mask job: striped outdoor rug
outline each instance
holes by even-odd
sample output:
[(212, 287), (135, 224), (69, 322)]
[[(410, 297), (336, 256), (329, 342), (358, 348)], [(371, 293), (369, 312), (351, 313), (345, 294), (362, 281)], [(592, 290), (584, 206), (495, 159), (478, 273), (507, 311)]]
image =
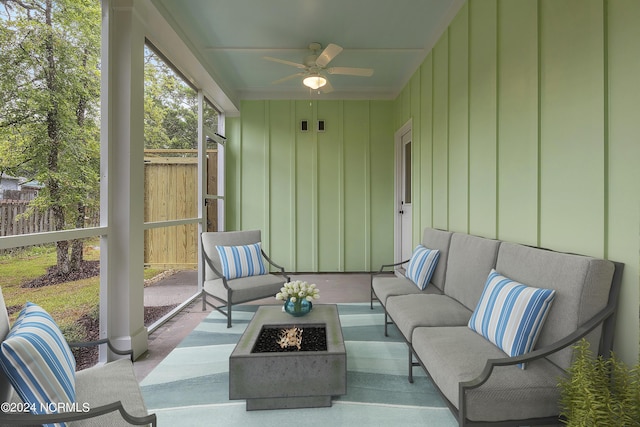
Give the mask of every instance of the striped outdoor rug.
[(250, 305), (234, 307), (234, 323), (232, 328), (226, 328), (226, 319), (214, 311), (142, 381), (142, 391), (149, 410), (157, 414), (159, 426), (258, 426), (262, 427), (295, 425), (320, 426), (456, 426), (457, 423), (441, 398), (421, 369), (414, 369), (415, 382), (411, 385), (407, 380), (407, 347), (395, 328), (390, 328), (390, 337), (383, 337), (384, 313), (379, 305), (371, 311), (368, 304), (339, 304), (338, 307), (347, 354), (347, 394), (334, 400), (331, 408), (258, 411), (246, 412), (245, 401), (228, 400), (228, 358), (257, 307)]

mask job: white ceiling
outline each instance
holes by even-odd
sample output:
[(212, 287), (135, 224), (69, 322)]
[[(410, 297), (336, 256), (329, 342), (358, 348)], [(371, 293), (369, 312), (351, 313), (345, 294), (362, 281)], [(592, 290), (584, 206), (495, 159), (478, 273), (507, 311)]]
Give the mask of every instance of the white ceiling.
[[(178, 0), (151, 0), (156, 8), (198, 57), (208, 72), (231, 99), (307, 99), (311, 97), (322, 99), (394, 99), (406, 84), (465, 1), (463, 0)], [(345, 50), (331, 61), (330, 66), (374, 68), (373, 77), (362, 77), (331, 75), (330, 80), (335, 92), (328, 94), (310, 93), (298, 78), (275, 85), (271, 82), (300, 71), (294, 67), (264, 60), (264, 55), (299, 63), (309, 54), (308, 45), (312, 42), (319, 42), (324, 46), (334, 42)]]

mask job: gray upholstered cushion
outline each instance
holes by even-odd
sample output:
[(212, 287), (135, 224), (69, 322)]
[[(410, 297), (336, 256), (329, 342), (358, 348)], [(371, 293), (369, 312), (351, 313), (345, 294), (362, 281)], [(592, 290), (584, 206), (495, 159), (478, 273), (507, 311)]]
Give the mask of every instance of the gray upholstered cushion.
[(389, 315), (404, 336), (410, 343), (412, 339), (412, 333), (415, 328), (421, 326), (463, 326), (467, 324), (472, 314), (470, 310), (455, 300), (445, 295), (415, 295), (411, 295), (393, 296), (387, 299), (387, 303), (386, 308)]
[(469, 309), (474, 310), (481, 296), (487, 278), (491, 270), (495, 265), (500, 241), (459, 233), (454, 233), (451, 240), (448, 259), (444, 293), (459, 301)]
[[(121, 359), (116, 361), (83, 370), (76, 373), (76, 396), (77, 402), (86, 403), (92, 408), (114, 402), (121, 401), (126, 411), (135, 416), (144, 416), (148, 414), (140, 389), (133, 370), (133, 366), (129, 359)], [(73, 426), (101, 427), (106, 426), (131, 426), (122, 419), (121, 413), (117, 412), (69, 424)]]
[[(215, 268), (222, 273), (222, 269), (218, 253), (214, 246), (238, 246), (252, 244), (261, 242), (261, 234), (260, 230), (252, 230), (248, 231), (214, 232), (206, 232), (202, 233), (202, 241), (203, 249), (212, 262)], [(205, 281), (217, 278), (205, 261)]]
[(452, 232), (429, 228), (425, 228), (424, 232), (423, 232), (422, 245), (430, 249), (440, 250), (439, 260), (431, 280), (431, 284), (429, 286), (434, 285), (442, 291), (444, 288), (447, 261), (449, 252), (449, 248)]
[(421, 290), (412, 282), (408, 279), (391, 275), (380, 275), (372, 277), (372, 286), (375, 293), (382, 305), (386, 307), (387, 301), (390, 296), (410, 294), (438, 294), (442, 292), (434, 286), (428, 285), (425, 290)]
[[(279, 292), (285, 281), (283, 276), (271, 274), (264, 275), (245, 277), (226, 281), (232, 290), (231, 305), (263, 298), (268, 297), (274, 297)], [(206, 280), (203, 285), (206, 292), (216, 297), (227, 300), (227, 291), (223, 284), (222, 279)]]
[[(0, 290), (0, 342), (4, 341), (10, 329), (8, 314), (2, 293), (1, 287)], [(6, 402), (10, 401), (13, 393), (13, 388), (2, 370), (0, 368), (0, 402)]]
[[(584, 256), (561, 253), (504, 242), (499, 251), (496, 268), (499, 273), (519, 282), (532, 286), (556, 290), (556, 297), (541, 332), (536, 348), (551, 344), (576, 330), (583, 323), (606, 306), (614, 270), (614, 264), (609, 261)], [(569, 367), (571, 360), (571, 348), (549, 356), (549, 359), (565, 369)], [(592, 348), (598, 349), (600, 328), (589, 336)]]
[[(467, 417), (474, 421), (490, 421), (550, 416), (558, 415), (559, 390), (557, 386), (558, 380), (563, 374), (562, 370), (546, 359), (529, 362), (525, 371), (515, 366), (496, 367), (486, 384), (467, 393)], [(458, 383), (475, 379), (483, 370), (487, 359), (507, 357), (505, 353), (466, 326), (458, 327), (424, 327), (416, 328), (413, 333), (413, 346), (416, 353), (441, 391), (458, 408)]]

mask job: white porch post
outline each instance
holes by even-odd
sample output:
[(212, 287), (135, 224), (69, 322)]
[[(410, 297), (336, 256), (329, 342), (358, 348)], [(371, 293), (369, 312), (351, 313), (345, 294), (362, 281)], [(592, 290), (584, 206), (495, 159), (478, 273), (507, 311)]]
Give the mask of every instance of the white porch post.
[(108, 336), (117, 348), (124, 349), (132, 348), (136, 358), (147, 350), (147, 331), (144, 325), (143, 273), (144, 251), (144, 201), (143, 77), (144, 27), (135, 13), (133, 0), (102, 0), (102, 15), (101, 152), (101, 224), (108, 227), (108, 234), (101, 243), (101, 285), (100, 304), (101, 336)]

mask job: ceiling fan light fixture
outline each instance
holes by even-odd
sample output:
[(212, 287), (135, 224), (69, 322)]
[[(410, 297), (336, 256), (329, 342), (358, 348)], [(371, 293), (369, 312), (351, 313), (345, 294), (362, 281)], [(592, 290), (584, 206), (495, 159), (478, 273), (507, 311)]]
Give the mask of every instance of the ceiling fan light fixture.
[(326, 85), (327, 83), (327, 79), (319, 75), (312, 75), (305, 78), (304, 77), (303, 84), (306, 86), (314, 90), (316, 90)]

